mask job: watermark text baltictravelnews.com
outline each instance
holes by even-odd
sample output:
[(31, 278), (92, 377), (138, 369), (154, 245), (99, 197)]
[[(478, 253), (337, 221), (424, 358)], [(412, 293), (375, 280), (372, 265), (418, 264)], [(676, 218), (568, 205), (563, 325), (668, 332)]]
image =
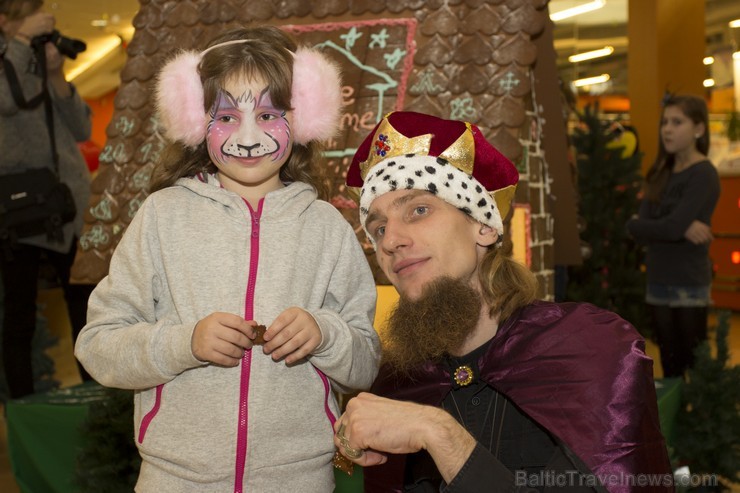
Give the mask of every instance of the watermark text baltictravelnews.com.
[(628, 486), (637, 487), (654, 486), (679, 487), (716, 486), (718, 482), (716, 475), (707, 475), (691, 474), (674, 476), (673, 474), (629, 474), (625, 473), (603, 474), (584, 474), (577, 470), (557, 471), (540, 471), (536, 473), (530, 473), (518, 469), (515, 473), (515, 485), (529, 487), (564, 487), (568, 486), (593, 487), (600, 485), (605, 487), (616, 486)]

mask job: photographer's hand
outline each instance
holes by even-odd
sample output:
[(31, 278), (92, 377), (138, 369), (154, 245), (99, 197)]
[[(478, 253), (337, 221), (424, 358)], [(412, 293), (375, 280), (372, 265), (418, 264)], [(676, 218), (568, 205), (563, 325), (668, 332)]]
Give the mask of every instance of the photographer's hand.
[(48, 82), (55, 92), (60, 98), (66, 98), (72, 95), (71, 85), (67, 82), (62, 69), (64, 62), (64, 57), (52, 43), (45, 43), (45, 51)]
[(20, 39), (26, 44), (30, 44), (31, 39), (40, 35), (50, 33), (54, 30), (55, 24), (55, 19), (53, 15), (45, 12), (37, 11), (23, 19), (15, 34)]

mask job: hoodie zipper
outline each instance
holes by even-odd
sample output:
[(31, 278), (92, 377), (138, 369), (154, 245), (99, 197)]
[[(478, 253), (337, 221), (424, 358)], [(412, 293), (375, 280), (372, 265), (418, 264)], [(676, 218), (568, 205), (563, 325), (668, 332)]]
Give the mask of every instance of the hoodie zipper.
[[(241, 364), (239, 411), (237, 437), (237, 450), (235, 470), (234, 493), (243, 493), (243, 481), (246, 461), (247, 445), (248, 413), (248, 398), (251, 363), (252, 349), (248, 349), (244, 353)], [(245, 305), (245, 320), (253, 320), (254, 295), (259, 257), (259, 247), (260, 221), (264, 199), (260, 199), (256, 213), (248, 202), (244, 200), (250, 212), (252, 223), (252, 231), (250, 237), (250, 252), (249, 271)]]

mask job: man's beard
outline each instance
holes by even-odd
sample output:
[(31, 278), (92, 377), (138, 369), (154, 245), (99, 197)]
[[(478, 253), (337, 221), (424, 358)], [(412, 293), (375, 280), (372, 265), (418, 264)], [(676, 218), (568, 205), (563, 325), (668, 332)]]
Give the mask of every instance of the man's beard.
[(421, 296), (415, 301), (402, 296), (388, 319), (388, 324), (383, 339), (383, 363), (389, 364), (395, 371), (406, 373), (413, 367), (427, 361), (439, 362), (446, 356), (455, 352), (475, 329), (480, 318), (482, 305), (481, 295), (467, 283), (457, 279), (441, 277), (424, 286)]

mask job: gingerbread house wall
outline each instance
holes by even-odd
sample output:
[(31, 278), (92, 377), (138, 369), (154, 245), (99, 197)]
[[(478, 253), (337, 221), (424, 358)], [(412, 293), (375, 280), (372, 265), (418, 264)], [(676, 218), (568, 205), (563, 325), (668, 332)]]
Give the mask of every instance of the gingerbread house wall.
[[(543, 146), (543, 135), (557, 135), (544, 131), (543, 105), (537, 98), (535, 69), (538, 53), (534, 39), (543, 31), (547, 18), (546, 0), (387, 0), (326, 0), (321, 2), (256, 0), (141, 0), (141, 8), (134, 20), (136, 32), (128, 48), (128, 60), (121, 74), (121, 85), (114, 102), (115, 110), (107, 131), (107, 142), (100, 158), (100, 169), (92, 185), (92, 198), (85, 216), (85, 226), (73, 272), (73, 282), (95, 283), (105, 276), (113, 250), (144, 198), (157, 153), (165, 146), (151, 102), (152, 87), (161, 63), (177, 49), (201, 49), (206, 41), (221, 30), (236, 26), (268, 23), (286, 27), (302, 43), (318, 45), (339, 59), (345, 70), (346, 110), (342, 136), (330, 145), (328, 169), (334, 174), (333, 202), (353, 224), (372, 261), (372, 254), (358, 224), (353, 203), (342, 181), (349, 159), (347, 155), (386, 111), (404, 109), (471, 121), (480, 127), (491, 142), (516, 164), (522, 175), (515, 202), (529, 204), (531, 267), (540, 280), (542, 298), (553, 296), (553, 223), (550, 195), (551, 178)], [(392, 80), (380, 93), (367, 74), (375, 74), (380, 82)], [(375, 270), (377, 280), (384, 283), (381, 274)], [(545, 55), (554, 57), (554, 51), (545, 50)]]

